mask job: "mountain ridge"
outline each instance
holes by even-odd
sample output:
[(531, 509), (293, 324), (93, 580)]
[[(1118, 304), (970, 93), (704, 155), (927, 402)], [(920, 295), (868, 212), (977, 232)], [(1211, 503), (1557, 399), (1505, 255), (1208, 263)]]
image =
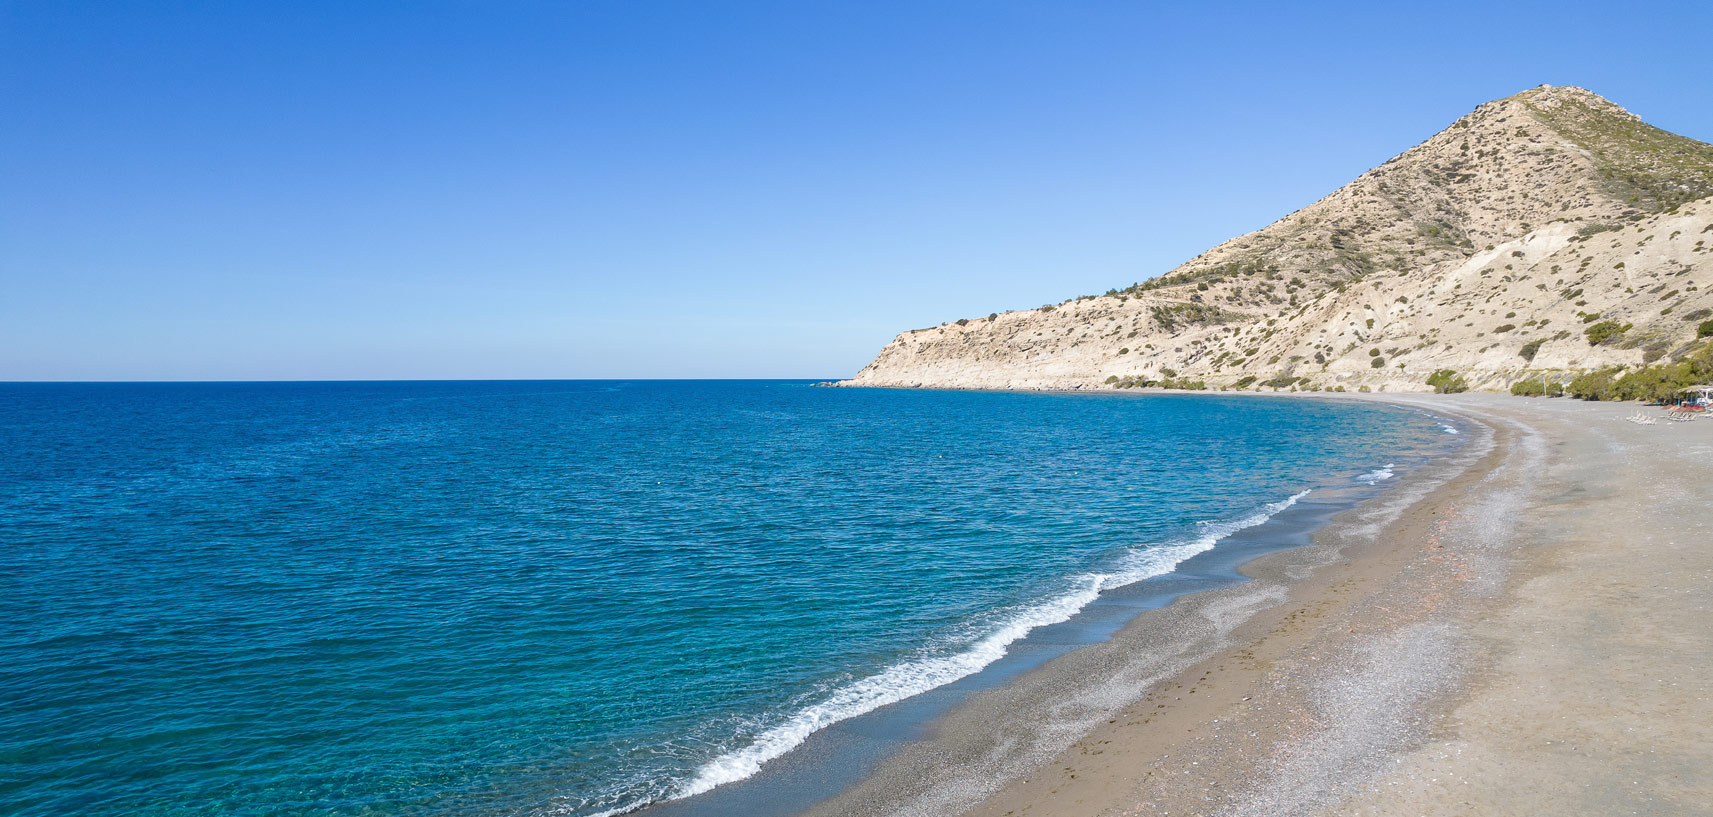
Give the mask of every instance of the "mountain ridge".
[(1101, 295), (901, 333), (846, 385), (960, 388), (1073, 388), (1133, 384), (1320, 389), (1422, 391), (1431, 372), (1452, 368), (1478, 388), (1500, 388), (1549, 368), (1570, 371), (1640, 364), (1683, 353), (1696, 339), (1694, 316), (1713, 308), (1713, 248), (1713, 146), (1660, 130), (1604, 98), (1582, 88), (1541, 86), (1478, 106), (1469, 114), (1320, 199), (1262, 228), (1227, 240), (1158, 277)]

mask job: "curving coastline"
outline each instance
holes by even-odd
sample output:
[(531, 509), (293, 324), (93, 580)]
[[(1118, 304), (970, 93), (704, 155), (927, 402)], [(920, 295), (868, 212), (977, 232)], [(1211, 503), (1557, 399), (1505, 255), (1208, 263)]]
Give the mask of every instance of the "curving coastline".
[[(1197, 535), (1172, 545), (1140, 551), (1105, 574), (1087, 576), (1086, 592), (1049, 600), (1039, 607), (1051, 616), (1032, 615), (977, 645), (972, 654), (936, 667), (899, 666), (852, 688), (853, 696), (801, 713), (776, 733), (714, 762), (675, 799), (656, 802), (635, 813), (656, 817), (690, 815), (828, 813), (892, 813), (898, 795), (906, 790), (888, 769), (906, 768), (916, 785), (945, 793), (964, 786), (959, 776), (973, 771), (984, 785), (1000, 779), (988, 764), (952, 763), (933, 769), (911, 753), (925, 750), (945, 758), (944, 747), (912, 742), (926, 729), (938, 732), (995, 696), (1002, 702), (989, 720), (1049, 733), (1060, 742), (1093, 725), (1087, 712), (1068, 719), (1064, 705), (1048, 696), (1033, 702), (1055, 710), (1035, 717), (1009, 693), (1040, 678), (1057, 678), (1066, 665), (1081, 683), (1099, 683), (1111, 670), (1078, 664), (1096, 651), (1114, 649), (1109, 640), (1134, 622), (1139, 611), (1197, 603), (1188, 601), (1237, 585), (1254, 585), (1240, 567), (1265, 554), (1304, 548), (1329, 521), (1353, 508), (1366, 508), (1434, 473), (1446, 452), (1468, 450), (1459, 437), (1442, 443), (1424, 438), (1427, 447), (1406, 463), (1380, 462), (1371, 471), (1346, 475), (1261, 506), (1247, 516), (1206, 525)], [(1173, 662), (1204, 646), (1180, 628), (1149, 633), (1150, 640), (1173, 647)], [(1006, 761), (1014, 773), (1054, 744), (1006, 737), (1002, 739), (1024, 751)], [(887, 799), (874, 802), (859, 793), (870, 785), (885, 790)], [(921, 813), (937, 813), (953, 805), (941, 801)], [(1099, 706), (1102, 713), (1123, 700), (1113, 697)]]
[(1105, 593), (1169, 573), (1191, 557), (1208, 551), (1232, 534), (1261, 525), (1311, 493), (1307, 490), (1265, 505), (1252, 514), (1231, 522), (1209, 524), (1199, 536), (1180, 543), (1137, 552), (1114, 572), (1082, 575), (1074, 591), (1037, 603), (1016, 615), (961, 653), (903, 662), (839, 690), (831, 698), (807, 707), (745, 747), (714, 759), (674, 793), (673, 800), (690, 797), (755, 775), (763, 764), (799, 746), (816, 731), (974, 675), (1007, 655), (1007, 647), (1041, 628), (1068, 621)]
[(1467, 443), (1396, 478), (1384, 492), (1317, 522), (1294, 547), (1239, 557), (1232, 569), (1249, 580), (1179, 596), (1165, 607), (1140, 613), (1107, 640), (1062, 656), (1005, 686), (977, 694), (935, 724), (932, 736), (899, 752), (864, 781), (808, 812), (815, 817), (842, 815), (944, 815), (949, 814), (1050, 813), (1066, 787), (1086, 778), (1078, 760), (1114, 752), (1107, 730), (1129, 717), (1140, 728), (1154, 724), (1154, 716), (1131, 711), (1164, 689), (1195, 689), (1193, 696), (1206, 694), (1196, 683), (1206, 664), (1215, 666), (1254, 644), (1248, 630), (1273, 616), (1294, 598), (1315, 593), (1330, 585), (1328, 566), (1355, 559), (1373, 563), (1379, 534), (1444, 486), (1481, 471), (1497, 445), (1492, 427), (1458, 413), (1473, 428)]
[(1005, 815), (1218, 814), (1618, 813), (1707, 814), (1713, 798), (1713, 718), (1707, 707), (1709, 637), (1703, 619), (1713, 590), (1713, 556), (1696, 544), (1710, 527), (1713, 487), (1696, 480), (1650, 481), (1655, 469), (1692, 468), (1713, 453), (1713, 422), (1666, 429), (1621, 422), (1625, 406), (1478, 396), (1384, 399), (1461, 418), (1476, 431), (1458, 453), (1404, 476), (1390, 493), (1344, 513), (1315, 535), (1313, 546), (1266, 555), (1241, 567), (1254, 582), (1187, 596), (1136, 618), (1111, 640), (1062, 656), (1002, 688), (982, 692), (938, 722), (931, 736), (899, 753), (867, 779), (810, 811), (810, 815)]

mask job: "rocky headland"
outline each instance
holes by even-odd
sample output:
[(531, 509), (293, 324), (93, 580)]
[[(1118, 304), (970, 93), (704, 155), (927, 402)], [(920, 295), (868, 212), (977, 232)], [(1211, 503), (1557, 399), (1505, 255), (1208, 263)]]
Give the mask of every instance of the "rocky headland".
[(1542, 86), (1479, 107), (1422, 143), (1264, 229), (1229, 240), (1160, 276), (1130, 286), (1042, 307), (964, 319), (901, 333), (845, 385), (930, 388), (1069, 389), (1148, 386), (1289, 391), (1433, 391), (1429, 378), (1457, 378), (1472, 390), (1504, 390), (1521, 381), (1557, 382), (1593, 370), (1667, 363), (1700, 350), (1713, 303), (1713, 145), (1662, 131), (1598, 95), (1581, 88)]

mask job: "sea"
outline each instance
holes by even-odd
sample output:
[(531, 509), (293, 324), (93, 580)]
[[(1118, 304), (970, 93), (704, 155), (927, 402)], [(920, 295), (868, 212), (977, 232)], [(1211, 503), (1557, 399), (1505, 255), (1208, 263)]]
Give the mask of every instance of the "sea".
[(819, 388), (807, 381), (640, 381), (0, 384), (0, 812), (21, 817), (56, 815), (613, 815), (672, 800), (693, 813), (698, 794), (743, 782), (825, 729), (981, 674), (1039, 630), (1075, 618), (1105, 593), (1168, 577), (1184, 562), (1304, 501), (1373, 492), (1444, 450), (1456, 421), (1384, 404), (1258, 396), (1034, 393)]

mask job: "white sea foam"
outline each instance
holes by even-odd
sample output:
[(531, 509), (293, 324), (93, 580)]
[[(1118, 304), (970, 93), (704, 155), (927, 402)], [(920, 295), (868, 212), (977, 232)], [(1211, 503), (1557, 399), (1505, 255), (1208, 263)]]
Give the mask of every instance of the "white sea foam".
[(1101, 589), (1112, 589), (1168, 573), (1188, 558), (1211, 549), (1220, 541), (1236, 532), (1262, 524), (1280, 512), (1290, 507), (1310, 492), (1305, 490), (1283, 500), (1265, 505), (1250, 515), (1233, 521), (1199, 523), (1199, 535), (1188, 541), (1168, 546), (1133, 550), (1122, 569), (1103, 577)]
[(1413, 410), (1422, 415), (1434, 420), (1445, 433), (1456, 434), (1461, 433), (1456, 427), (1446, 422), (1447, 418), (1443, 416), (1434, 414), (1426, 410), (1417, 408)]
[(782, 723), (763, 732), (746, 747), (724, 754), (704, 765), (671, 795), (671, 800), (690, 796), (754, 775), (763, 764), (788, 752), (817, 730), (972, 675), (1005, 655), (1009, 645), (1039, 627), (1066, 621), (1105, 591), (1168, 573), (1185, 560), (1210, 549), (1232, 533), (1261, 524), (1310, 493), (1306, 491), (1264, 506), (1253, 514), (1234, 521), (1202, 523), (1196, 537), (1178, 544), (1134, 550), (1113, 572), (1076, 575), (1073, 591), (1022, 610), (1004, 621), (995, 630), (959, 653), (908, 660), (836, 690), (827, 699), (802, 709)]
[(1383, 467), (1361, 475), (1355, 479), (1369, 485), (1373, 485), (1390, 478), (1394, 475), (1394, 463), (1389, 463)]
[(801, 710), (785, 722), (762, 733), (748, 747), (722, 755), (704, 766), (673, 795), (684, 798), (755, 774), (763, 763), (779, 756), (798, 745), (812, 733), (827, 726), (969, 676), (1006, 654), (1006, 647), (1036, 627), (1065, 621), (1099, 594), (1102, 576), (1079, 576), (1076, 590), (1022, 611), (961, 653), (913, 660), (898, 664), (836, 690), (825, 700)]

